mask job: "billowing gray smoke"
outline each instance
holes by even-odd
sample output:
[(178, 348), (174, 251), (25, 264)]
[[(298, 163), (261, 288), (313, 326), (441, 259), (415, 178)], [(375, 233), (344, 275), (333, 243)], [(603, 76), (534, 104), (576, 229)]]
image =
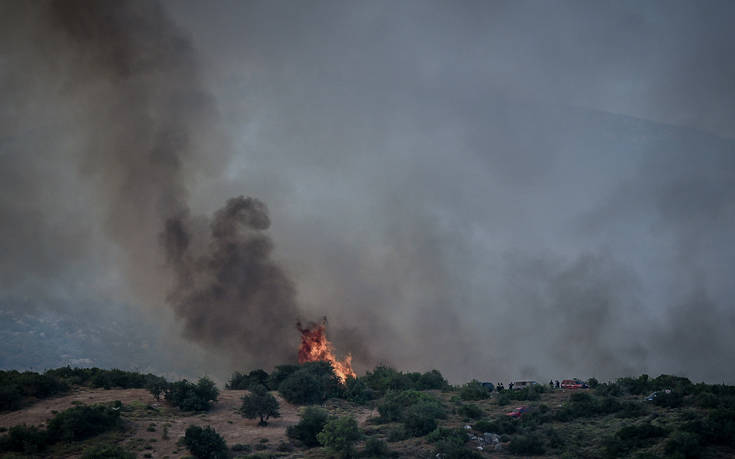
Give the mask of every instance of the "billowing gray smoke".
[(272, 241), (264, 231), (271, 225), (265, 205), (257, 199), (240, 197), (229, 199), (226, 205), (215, 214), (202, 245), (206, 249), (198, 251), (191, 237), (199, 234), (194, 222), (186, 215), (172, 217), (166, 223), (162, 238), (169, 265), (176, 273), (176, 284), (168, 299), (180, 317), (184, 319), (187, 333), (192, 337), (228, 350), (247, 350), (254, 357), (253, 361), (268, 364), (293, 360), (295, 343), (288, 335), (294, 331), (293, 320), (297, 315), (294, 286), (280, 267), (271, 260)]
[[(294, 359), (299, 336), (293, 326), (299, 317), (294, 288), (283, 270), (270, 258), (273, 245), (266, 231), (271, 223), (265, 205), (254, 198), (232, 198), (211, 219), (190, 215), (187, 186), (201, 175), (217, 171), (225, 161), (227, 146), (216, 126), (218, 121), (212, 98), (201, 85), (198, 65), (190, 43), (167, 18), (158, 3), (145, 0), (128, 2), (60, 1), (12, 5), (13, 20), (31, 31), (29, 38), (38, 40), (38, 45), (28, 53), (30, 74), (51, 70), (58, 75), (59, 99), (46, 101), (62, 105), (71, 114), (75, 141), (74, 151), (68, 155), (92, 182), (92, 200), (100, 211), (104, 231), (118, 246), (117, 258), (136, 300), (149, 304), (168, 302), (182, 321), (187, 335), (200, 343), (227, 351), (232, 360), (249, 356), (251, 363), (270, 364)], [(22, 85), (25, 98), (33, 84)]]

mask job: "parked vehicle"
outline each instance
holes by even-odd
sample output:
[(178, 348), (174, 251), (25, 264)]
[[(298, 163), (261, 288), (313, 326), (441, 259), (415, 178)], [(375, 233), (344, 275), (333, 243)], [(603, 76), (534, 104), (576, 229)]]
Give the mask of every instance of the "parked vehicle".
[(539, 384), (535, 381), (516, 381), (518, 382), (514, 382), (513, 390), (520, 390), (524, 388), (533, 386)]
[(561, 384), (561, 388), (566, 389), (586, 389), (590, 386), (583, 381), (579, 379), (575, 378), (576, 379), (569, 379), (563, 380)]
[(520, 406), (522, 407), (518, 407), (511, 411), (505, 414), (508, 416), (511, 417), (520, 417), (529, 410), (527, 406)]

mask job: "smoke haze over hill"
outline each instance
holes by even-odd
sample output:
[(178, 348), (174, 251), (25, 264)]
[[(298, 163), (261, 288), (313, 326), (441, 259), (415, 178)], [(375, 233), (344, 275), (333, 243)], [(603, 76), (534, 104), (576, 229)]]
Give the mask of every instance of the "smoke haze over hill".
[[(339, 352), (351, 352), (358, 371), (383, 361), (408, 369), (440, 368), (451, 380), (583, 377), (668, 372), (711, 381), (733, 380), (733, 353), (735, 246), (735, 72), (732, 3), (640, 2), (581, 3), (499, 2), (218, 2), (212, 7), (196, 2), (0, 2), (0, 266), (0, 308), (41, 317), (56, 311), (74, 315), (89, 307), (119, 309), (125, 316), (160, 328), (162, 348), (189, 339), (213, 360), (196, 360), (197, 370), (221, 372), (296, 359), (297, 321), (329, 316), (329, 334)], [(137, 363), (120, 351), (120, 365)], [(6, 313), (0, 327), (14, 330)]]

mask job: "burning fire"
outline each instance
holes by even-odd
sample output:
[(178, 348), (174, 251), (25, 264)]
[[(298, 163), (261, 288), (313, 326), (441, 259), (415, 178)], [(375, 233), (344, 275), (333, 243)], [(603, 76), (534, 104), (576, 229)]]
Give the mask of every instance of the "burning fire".
[(299, 364), (316, 361), (327, 361), (331, 363), (335, 373), (343, 384), (348, 376), (357, 377), (351, 366), (352, 355), (347, 354), (344, 361), (340, 361), (335, 357), (332, 343), (326, 338), (326, 318), (321, 322), (302, 328), (301, 323), (296, 324), (302, 334), (301, 339), (301, 343), (298, 354), (298, 360)]

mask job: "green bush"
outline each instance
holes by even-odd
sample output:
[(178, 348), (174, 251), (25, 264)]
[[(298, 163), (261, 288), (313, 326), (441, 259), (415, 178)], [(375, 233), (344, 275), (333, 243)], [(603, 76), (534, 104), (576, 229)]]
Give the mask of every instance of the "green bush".
[(706, 408), (710, 409), (715, 408), (720, 404), (720, 400), (717, 396), (710, 392), (701, 392), (696, 395), (694, 401), (695, 405), (702, 408)]
[(317, 438), (317, 434), (322, 431), (328, 420), (328, 414), (326, 410), (318, 407), (311, 406), (305, 408), (301, 415), (301, 419), (298, 424), (288, 427), (287, 432), (288, 437), (300, 441), (309, 447), (317, 446), (320, 444)]
[(349, 401), (358, 404), (364, 404), (375, 398), (375, 392), (361, 379), (349, 377), (345, 380), (344, 398)]
[(462, 400), (471, 401), (481, 400), (489, 398), (491, 396), (491, 392), (477, 380), (472, 380), (461, 387), (459, 395)]
[(251, 394), (244, 396), (242, 400), (241, 413), (244, 417), (250, 419), (261, 418), (258, 425), (263, 426), (267, 425), (267, 420), (271, 417), (276, 418), (280, 417), (279, 404), (273, 395), (268, 393), (263, 385), (261, 385), (251, 386)]
[(361, 436), (357, 422), (353, 417), (342, 417), (329, 420), (322, 431), (316, 437), (322, 445), (327, 447), (338, 453), (344, 457), (351, 457), (354, 443), (360, 440)]
[(399, 421), (403, 420), (404, 411), (411, 406), (424, 401), (433, 403), (441, 406), (440, 402), (435, 398), (432, 395), (413, 390), (408, 390), (399, 392), (390, 392), (385, 396), (383, 401), (378, 406), (378, 410), (384, 422)]
[(19, 387), (15, 384), (9, 384), (0, 386), (0, 411), (8, 411), (17, 410), (22, 407), (22, 400), (23, 396)]
[(667, 433), (665, 429), (647, 422), (641, 424), (625, 426), (616, 432), (614, 436), (607, 439), (604, 444), (607, 456), (614, 457), (621, 457), (626, 455), (632, 450), (648, 446), (654, 443), (656, 439), (666, 436)]
[(468, 459), (483, 458), (479, 454), (466, 448), (465, 445), (468, 440), (467, 434), (462, 429), (452, 429), (438, 428), (426, 437), (429, 442), (436, 444), (435, 454), (448, 459)]
[(204, 376), (195, 384), (186, 380), (171, 383), (165, 395), (166, 400), (185, 411), (207, 411), (211, 409), (212, 405), (218, 398), (219, 392), (214, 383)]
[(378, 365), (372, 372), (368, 371), (365, 376), (361, 378), (371, 389), (381, 394), (391, 391), (401, 391), (411, 389), (413, 384), (410, 378), (406, 375), (390, 367), (383, 365)]
[(668, 393), (664, 392), (658, 392), (653, 400), (654, 404), (661, 407), (672, 408), (676, 408), (680, 407), (683, 403), (684, 395), (676, 391), (672, 391)]
[(263, 386), (267, 388), (270, 380), (268, 373), (261, 369), (253, 370), (248, 375), (238, 372), (234, 372), (228, 383), (225, 385), (226, 389), (237, 390), (246, 390), (256, 386)]
[(419, 390), (445, 390), (449, 388), (448, 382), (438, 370), (432, 370), (422, 374), (418, 380), (415, 388)]
[(298, 404), (313, 404), (320, 403), (330, 398), (342, 395), (343, 387), (340, 381), (337, 377), (330, 362), (308, 362), (304, 364), (297, 370), (286, 377), (279, 386), (278, 390), (285, 399), (291, 403)]
[(473, 404), (464, 404), (458, 408), (457, 413), (461, 416), (468, 418), (476, 419), (481, 418), (484, 414), (483, 410), (477, 406)]
[(195, 457), (201, 459), (226, 459), (228, 456), (228, 449), (224, 440), (211, 426), (203, 428), (191, 424), (186, 430), (184, 440), (184, 444)]
[(700, 458), (702, 451), (702, 446), (700, 436), (693, 433), (681, 431), (675, 431), (665, 443), (665, 451), (670, 457), (695, 458)]
[(121, 447), (114, 445), (101, 445), (85, 449), (80, 459), (135, 459), (136, 454), (126, 450)]
[(545, 449), (543, 441), (540, 436), (533, 434), (529, 434), (527, 435), (520, 435), (513, 437), (510, 443), (509, 449), (512, 454), (519, 455), (529, 455), (527, 456), (541, 455), (545, 453)]
[(423, 436), (436, 429), (437, 425), (436, 418), (445, 418), (446, 414), (441, 404), (433, 400), (425, 400), (411, 405), (406, 408), (402, 415), (403, 423), (407, 433), (416, 437)]
[(395, 453), (391, 452), (386, 442), (377, 438), (371, 438), (366, 441), (365, 447), (361, 455), (365, 457), (380, 458), (394, 457), (399, 456)]
[(8, 434), (0, 438), (0, 452), (19, 452), (29, 454), (37, 453), (43, 451), (49, 442), (47, 432), (35, 426), (28, 426), (23, 424), (10, 427)]
[(506, 416), (502, 415), (497, 417), (494, 421), (489, 421), (485, 420), (475, 423), (474, 429), (483, 432), (489, 432), (499, 434), (511, 434), (516, 433), (519, 429), (519, 420)]
[(277, 365), (270, 375), (268, 379), (268, 383), (266, 386), (271, 390), (278, 390), (281, 384), (286, 378), (300, 369), (300, 365), (288, 364), (284, 365)]
[(409, 436), (404, 426), (400, 424), (400, 426), (393, 428), (388, 431), (387, 438), (387, 442), (395, 442), (402, 441), (410, 437)]
[(48, 423), (47, 432), (50, 441), (77, 441), (85, 439), (119, 427), (121, 423), (119, 411), (105, 406), (99, 405), (90, 406), (80, 405), (68, 409), (55, 415)]

